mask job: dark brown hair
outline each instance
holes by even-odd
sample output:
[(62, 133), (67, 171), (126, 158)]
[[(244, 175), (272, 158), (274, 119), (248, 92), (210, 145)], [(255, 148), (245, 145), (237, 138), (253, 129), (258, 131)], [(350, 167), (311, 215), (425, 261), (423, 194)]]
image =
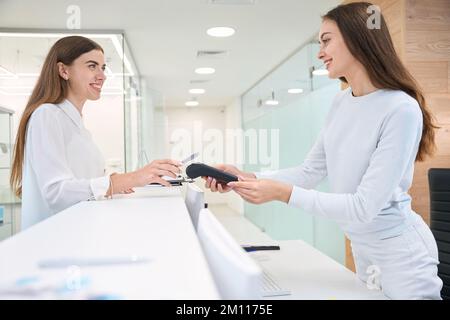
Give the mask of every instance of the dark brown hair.
[(11, 186), (18, 197), (22, 196), (22, 181), (24, 153), (26, 140), (26, 133), (28, 121), (35, 110), (44, 103), (59, 104), (67, 97), (68, 91), (68, 85), (67, 81), (61, 78), (59, 72), (58, 63), (61, 62), (66, 65), (71, 65), (73, 61), (83, 54), (95, 50), (99, 50), (103, 52), (103, 48), (95, 42), (87, 38), (79, 36), (69, 36), (58, 40), (51, 48), (45, 60), (39, 77), (26, 106), (21, 118), (15, 143), (10, 181)]
[[(435, 140), (435, 129), (438, 128), (434, 123), (433, 117), (430, 111), (427, 107), (424, 96), (420, 87), (401, 61), (395, 50), (392, 39), (383, 15), (379, 12), (380, 21), (379, 28), (369, 28), (367, 23), (373, 13), (369, 8), (373, 4), (366, 2), (357, 2), (337, 6), (322, 17), (325, 20), (334, 21), (337, 25), (350, 52), (365, 68), (373, 85), (378, 88), (383, 89), (401, 90), (415, 99), (418, 103), (421, 109), (423, 117), (423, 130), (418, 152), (416, 157), (416, 161), (423, 161), (428, 155), (432, 155), (436, 149)], [(341, 80), (347, 83), (346, 79), (342, 76)]]

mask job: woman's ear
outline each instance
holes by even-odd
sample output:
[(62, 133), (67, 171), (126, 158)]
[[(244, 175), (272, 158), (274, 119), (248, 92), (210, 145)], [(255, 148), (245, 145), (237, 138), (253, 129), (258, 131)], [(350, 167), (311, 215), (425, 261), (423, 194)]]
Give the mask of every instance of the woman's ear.
[(58, 70), (59, 74), (63, 79), (68, 80), (69, 80), (69, 76), (67, 68), (62, 62), (58, 62), (57, 64), (58, 66)]

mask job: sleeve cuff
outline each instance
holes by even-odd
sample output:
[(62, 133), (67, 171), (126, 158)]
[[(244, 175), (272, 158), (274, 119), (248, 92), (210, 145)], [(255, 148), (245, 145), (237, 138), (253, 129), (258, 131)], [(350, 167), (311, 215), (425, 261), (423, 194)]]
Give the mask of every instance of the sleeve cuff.
[(264, 177), (261, 172), (254, 172), (254, 174), (258, 180), (259, 179), (264, 178)]
[(278, 171), (262, 171), (260, 172), (253, 172), (255, 175), (257, 179), (273, 179), (277, 172)]
[(106, 199), (106, 194), (109, 188), (110, 180), (110, 175), (102, 177), (96, 178), (90, 180), (90, 185), (91, 191), (93, 196), (92, 196), (91, 200), (99, 200)]
[(288, 203), (288, 205), (294, 207), (302, 209), (308, 212), (312, 212), (313, 207), (315, 190), (308, 190), (294, 185)]

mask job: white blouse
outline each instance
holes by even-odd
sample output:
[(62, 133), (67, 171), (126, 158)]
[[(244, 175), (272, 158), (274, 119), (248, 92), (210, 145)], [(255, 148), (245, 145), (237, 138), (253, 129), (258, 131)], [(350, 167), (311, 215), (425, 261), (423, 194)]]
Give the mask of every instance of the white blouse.
[(22, 217), (21, 226), (23, 230), (47, 218), (56, 213), (81, 201), (103, 199), (109, 187), (109, 176), (105, 176), (105, 163), (102, 155), (92, 139), (89, 131), (84, 127), (82, 117), (77, 108), (70, 101), (66, 100), (59, 104), (43, 104), (34, 111), (27, 125), (27, 130), (23, 168), (22, 189)]

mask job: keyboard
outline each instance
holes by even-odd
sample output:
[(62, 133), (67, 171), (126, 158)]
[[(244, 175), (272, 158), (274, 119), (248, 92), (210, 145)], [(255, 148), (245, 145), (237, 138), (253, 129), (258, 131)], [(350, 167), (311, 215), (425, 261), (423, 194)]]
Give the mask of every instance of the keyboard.
[(263, 268), (263, 273), (261, 289), (262, 289), (262, 296), (264, 297), (283, 296), (287, 295), (291, 295), (291, 291), (285, 288), (282, 288), (277, 282), (273, 275), (271, 275), (268, 271)]

